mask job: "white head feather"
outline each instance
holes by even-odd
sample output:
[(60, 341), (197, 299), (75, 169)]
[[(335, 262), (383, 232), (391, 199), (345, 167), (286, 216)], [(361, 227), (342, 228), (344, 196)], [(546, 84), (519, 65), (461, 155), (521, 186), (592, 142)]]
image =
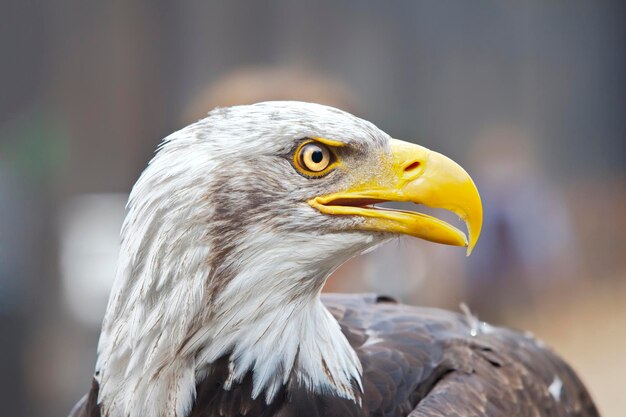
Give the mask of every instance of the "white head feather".
[[(196, 385), (210, 370), (212, 362), (229, 354), (230, 374), (225, 389), (240, 381), (250, 371), (253, 375), (253, 396), (264, 396), (268, 403), (296, 370), (297, 382), (316, 392), (330, 392), (357, 401), (352, 383), (360, 384), (361, 366), (335, 320), (322, 304), (318, 295), (328, 275), (342, 263), (385, 239), (384, 235), (349, 230), (359, 219), (333, 218), (321, 214), (305, 203), (309, 198), (338, 189), (353, 179), (344, 173), (330, 174), (325, 179), (311, 179), (298, 174), (291, 164), (289, 155), (302, 137), (323, 137), (346, 142), (364, 150), (388, 151), (388, 136), (371, 124), (346, 113), (325, 106), (294, 102), (271, 102), (212, 111), (208, 117), (169, 136), (132, 190), (122, 234), (122, 245), (116, 279), (103, 324), (95, 377), (100, 386), (99, 399), (104, 417), (166, 417), (187, 415), (193, 403)], [(361, 165), (375, 167), (375, 159)], [(331, 376), (324, 372), (323, 361)]]

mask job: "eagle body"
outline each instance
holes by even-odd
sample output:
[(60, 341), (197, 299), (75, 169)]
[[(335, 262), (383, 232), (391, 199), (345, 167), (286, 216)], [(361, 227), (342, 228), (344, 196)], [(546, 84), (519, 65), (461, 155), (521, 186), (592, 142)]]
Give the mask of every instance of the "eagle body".
[[(470, 315), (407, 306), (375, 295), (321, 295), (321, 290), (332, 271), (351, 258), (403, 234), (439, 243), (474, 248), (482, 225), (482, 208), (477, 189), (468, 174), (449, 158), (417, 145), (395, 140), (369, 122), (331, 107), (299, 102), (268, 102), (215, 110), (205, 118), (168, 137), (133, 188), (123, 229), (117, 273), (102, 327), (92, 387), (71, 413), (70, 417), (405, 416), (598, 416), (590, 396), (573, 371), (557, 355), (530, 336), (483, 324)], [(411, 202), (453, 211), (467, 224), (468, 234), (443, 221), (421, 213), (388, 209), (375, 205), (387, 201)]]
[[(487, 416), (595, 416), (599, 415), (585, 387), (570, 367), (552, 351), (531, 335), (491, 326), (472, 317), (438, 309), (415, 307), (399, 304), (389, 298), (372, 295), (325, 294), (323, 298), (326, 306), (340, 324), (343, 332), (356, 352), (363, 366), (363, 393), (359, 403), (327, 393), (312, 395), (292, 378), (269, 405), (262, 399), (251, 399), (251, 374), (246, 375), (240, 383), (228, 390), (221, 386), (228, 375), (227, 357), (221, 358), (213, 372), (197, 384), (197, 396), (189, 417), (238, 417), (243, 416), (276, 417), (323, 417), (410, 416), (414, 417)], [(96, 383), (84, 398), (70, 417), (102, 417), (97, 401), (98, 387)]]

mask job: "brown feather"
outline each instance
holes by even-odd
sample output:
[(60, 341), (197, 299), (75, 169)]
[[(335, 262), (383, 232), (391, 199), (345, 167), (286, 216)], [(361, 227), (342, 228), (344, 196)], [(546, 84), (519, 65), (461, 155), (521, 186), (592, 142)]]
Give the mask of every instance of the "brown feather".
[[(376, 295), (326, 295), (322, 299), (342, 327), (343, 332), (357, 353), (363, 366), (363, 405), (331, 395), (312, 394), (298, 385), (294, 377), (268, 406), (262, 399), (251, 399), (252, 375), (247, 375), (242, 382), (227, 392), (221, 387), (228, 374), (228, 358), (222, 358), (212, 367), (213, 371), (197, 386), (197, 396), (190, 417), (228, 417), (251, 416), (270, 417), (363, 416), (460, 417), (479, 416), (502, 417), (518, 416), (593, 417), (599, 414), (585, 387), (570, 367), (554, 353), (532, 337), (506, 329), (494, 328), (473, 329), (474, 322), (463, 315), (441, 310), (406, 306)], [(101, 417), (96, 403), (98, 386), (94, 381), (90, 393), (79, 402), (69, 417)], [(557, 400), (548, 389), (556, 377), (563, 383)]]

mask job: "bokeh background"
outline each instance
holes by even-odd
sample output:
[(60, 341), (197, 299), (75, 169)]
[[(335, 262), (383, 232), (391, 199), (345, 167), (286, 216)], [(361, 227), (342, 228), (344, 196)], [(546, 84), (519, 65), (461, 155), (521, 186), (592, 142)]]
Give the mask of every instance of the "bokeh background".
[(562, 0), (540, 1), (375, 1), (371, 0), (250, 2), (246, 1), (2, 1), (0, 5), (0, 415), (10, 417), (63, 416), (88, 388), (95, 361), (99, 327), (115, 269), (119, 234), (127, 194), (162, 137), (205, 115), (213, 107), (275, 99), (298, 99), (335, 105), (374, 122), (394, 137), (410, 140), (445, 153), (469, 169), (483, 195), (486, 216), (483, 235), (472, 257), (465, 258), (461, 249), (402, 239), (345, 265), (329, 280), (328, 291), (379, 291), (411, 303), (457, 309), (463, 301), (481, 319), (534, 332), (563, 355), (580, 374), (606, 417), (623, 416), (626, 379), (626, 10), (623, 2)]

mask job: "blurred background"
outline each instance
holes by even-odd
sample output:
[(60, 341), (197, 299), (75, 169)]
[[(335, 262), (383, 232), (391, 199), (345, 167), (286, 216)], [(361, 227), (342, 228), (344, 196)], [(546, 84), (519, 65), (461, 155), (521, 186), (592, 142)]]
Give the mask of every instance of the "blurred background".
[(64, 416), (91, 384), (99, 328), (115, 269), (119, 233), (128, 192), (162, 137), (204, 116), (213, 107), (275, 99), (297, 99), (335, 105), (370, 120), (392, 135), (443, 152), (469, 169), (483, 196), (485, 219), (483, 235), (473, 255), (467, 259), (459, 249), (402, 239), (341, 267), (327, 284), (330, 291), (379, 291), (410, 303), (456, 309), (463, 301), (481, 320), (531, 331), (561, 353), (580, 374), (606, 417), (622, 416), (626, 368), (626, 12), (624, 2), (562, 0), (511, 2), (497, 1), (400, 1), (391, 3), (370, 0), (245, 2), (241, 1), (11, 1), (0, 1), (0, 335), (0, 415), (15, 417)]

